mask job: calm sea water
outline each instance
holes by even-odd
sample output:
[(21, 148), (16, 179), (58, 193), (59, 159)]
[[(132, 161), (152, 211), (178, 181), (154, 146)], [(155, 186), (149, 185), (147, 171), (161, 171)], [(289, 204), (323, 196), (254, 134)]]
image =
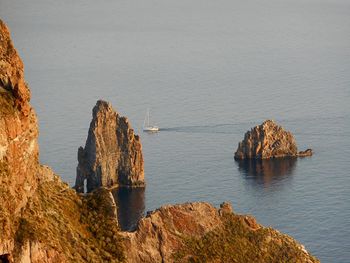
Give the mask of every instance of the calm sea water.
[[(15, 45), (24, 61), (26, 77), (32, 91), (32, 101), (40, 120), (41, 161), (49, 165), (70, 184), (74, 182), (78, 146), (84, 145), (94, 104), (100, 98), (110, 101), (120, 113), (127, 116), (141, 137), (144, 151), (147, 189), (130, 192), (125, 190), (115, 194), (125, 212), (123, 223), (132, 226), (139, 215), (167, 203), (180, 203), (190, 201), (207, 201), (216, 205), (226, 200), (231, 201), (236, 212), (253, 214), (262, 224), (274, 227), (293, 236), (324, 262), (350, 262), (350, 105), (350, 2), (346, 0), (135, 0), (72, 1), (34, 0), (0, 0), (0, 17), (9, 24)], [(239, 163), (234, 161), (233, 154), (244, 133), (267, 118), (272, 118), (294, 133), (300, 149), (313, 148), (316, 155), (310, 158), (258, 163)], [(144, 134), (140, 130), (147, 107), (151, 107), (152, 119), (162, 128), (158, 134)]]

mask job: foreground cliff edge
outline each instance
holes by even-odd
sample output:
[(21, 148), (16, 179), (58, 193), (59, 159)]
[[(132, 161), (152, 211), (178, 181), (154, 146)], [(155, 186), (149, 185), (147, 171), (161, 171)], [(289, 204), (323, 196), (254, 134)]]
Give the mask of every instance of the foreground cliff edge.
[(121, 232), (118, 227), (117, 206), (111, 193), (106, 188), (99, 188), (86, 195), (78, 194), (66, 184), (48, 167), (40, 165), (38, 156), (39, 152), (37, 141), (38, 134), (37, 119), (34, 111), (29, 104), (30, 92), (24, 80), (23, 65), (10, 39), (9, 32), (4, 23), (0, 20), (0, 202), (0, 262), (139, 262), (294, 262), (319, 262), (298, 243), (290, 237), (270, 228), (265, 228), (255, 222), (253, 217), (234, 214), (229, 204), (223, 204), (219, 210), (206, 203), (190, 203), (181, 205), (165, 206), (151, 213), (141, 220), (135, 232)]

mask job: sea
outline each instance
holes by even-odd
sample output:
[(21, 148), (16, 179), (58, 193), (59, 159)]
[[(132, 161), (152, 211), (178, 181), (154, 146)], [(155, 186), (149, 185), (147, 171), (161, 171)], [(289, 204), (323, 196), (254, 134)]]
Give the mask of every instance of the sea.
[[(15, 46), (24, 62), (26, 79), (32, 92), (31, 102), (39, 117), (41, 162), (52, 167), (61, 178), (73, 186), (76, 174), (78, 147), (85, 144), (93, 107), (98, 99), (108, 100), (120, 114), (128, 117), (136, 133), (141, 136), (145, 163), (146, 189), (123, 189), (113, 194), (119, 203), (121, 223), (125, 230), (134, 228), (140, 216), (163, 205), (188, 202), (205, 201), (217, 206), (224, 201), (232, 202), (234, 212), (253, 215), (261, 224), (275, 228), (295, 238), (323, 262), (350, 263), (350, 1), (346, 0), (77, 0), (0, 0), (0, 16), (9, 26)], [(289, 159), (258, 162), (236, 162), (233, 156), (246, 131), (267, 119), (272, 119), (294, 134), (300, 150), (312, 148), (315, 154), (309, 158)], [(151, 121), (161, 129), (158, 133), (145, 133), (141, 131), (147, 108), (151, 112)]]

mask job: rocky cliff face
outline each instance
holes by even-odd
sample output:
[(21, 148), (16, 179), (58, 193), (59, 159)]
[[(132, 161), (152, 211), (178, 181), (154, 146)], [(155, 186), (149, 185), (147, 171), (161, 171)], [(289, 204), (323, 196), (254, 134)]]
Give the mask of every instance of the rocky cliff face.
[(10, 238), (15, 231), (12, 223), (14, 218), (26, 204), (29, 197), (32, 196), (37, 186), (37, 175), (39, 167), (38, 158), (38, 147), (37, 140), (38, 134), (36, 114), (29, 104), (30, 92), (24, 80), (23, 64), (16, 51), (13, 46), (8, 29), (4, 23), (0, 19), (0, 121), (0, 225), (1, 231), (0, 240), (0, 254), (8, 249), (1, 246), (5, 244), (9, 248), (14, 247)]
[(285, 157), (295, 157), (299, 156), (301, 157), (308, 156), (312, 156), (312, 150), (310, 149), (302, 152), (298, 152), (297, 145), (293, 135), (289, 132), (284, 130), (281, 126), (277, 125), (273, 120), (266, 120), (260, 125), (253, 127), (250, 131), (246, 132), (245, 136), (243, 141), (239, 143), (237, 151), (235, 153), (235, 159), (241, 160), (244, 159), (263, 159)]
[(218, 210), (207, 203), (190, 203), (186, 204), (162, 207), (141, 220), (137, 230), (131, 233), (122, 233), (125, 237), (126, 257), (129, 262), (319, 262), (308, 253), (305, 248), (290, 237), (270, 228), (265, 228), (257, 223), (253, 217), (234, 214), (230, 204), (224, 202)]
[(78, 151), (78, 159), (79, 163), (77, 169), (77, 174), (75, 187), (78, 192), (84, 192), (84, 180), (87, 179), (87, 193), (101, 186), (111, 187), (115, 185), (126, 186), (144, 186), (144, 166), (143, 161), (142, 148), (139, 136), (135, 134), (129, 123), (127, 118), (119, 116), (109, 103), (99, 100), (93, 110), (92, 119), (85, 148), (80, 147)]
[(14, 236), (15, 246), (11, 252), (12, 262), (40, 263), (43, 262), (120, 262), (124, 261), (124, 249), (119, 232), (118, 223), (116, 215), (116, 205), (110, 191), (102, 188), (95, 191), (84, 197), (77, 195), (75, 191), (66, 184), (62, 183), (58, 176), (54, 175), (52, 179), (40, 184), (18, 220), (18, 227)]
[(50, 168), (40, 165), (38, 160), (39, 150), (37, 140), (38, 134), (37, 119), (34, 111), (29, 103), (30, 92), (24, 80), (23, 64), (11, 41), (9, 31), (5, 24), (0, 19), (0, 262), (21, 262), (25, 263), (58, 262), (119, 262), (124, 259), (123, 246), (120, 241), (119, 230), (116, 215), (116, 209), (113, 197), (109, 191), (102, 189), (84, 197), (79, 196), (56, 176)]

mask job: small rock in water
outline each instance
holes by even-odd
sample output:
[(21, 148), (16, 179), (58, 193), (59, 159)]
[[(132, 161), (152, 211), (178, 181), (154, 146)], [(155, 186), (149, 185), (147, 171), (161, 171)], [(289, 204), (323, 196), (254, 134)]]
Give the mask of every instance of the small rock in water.
[(308, 149), (304, 151), (300, 151), (298, 154), (299, 157), (303, 157), (312, 156), (313, 154), (313, 153), (312, 149)]
[(239, 144), (236, 152), (235, 153), (235, 160), (252, 159), (264, 159), (284, 157), (311, 156), (313, 151), (309, 149), (303, 152), (298, 152), (297, 145), (294, 137), (291, 132), (285, 130), (280, 126), (276, 124), (273, 120), (266, 120), (260, 125), (256, 126), (246, 133), (243, 140)]

